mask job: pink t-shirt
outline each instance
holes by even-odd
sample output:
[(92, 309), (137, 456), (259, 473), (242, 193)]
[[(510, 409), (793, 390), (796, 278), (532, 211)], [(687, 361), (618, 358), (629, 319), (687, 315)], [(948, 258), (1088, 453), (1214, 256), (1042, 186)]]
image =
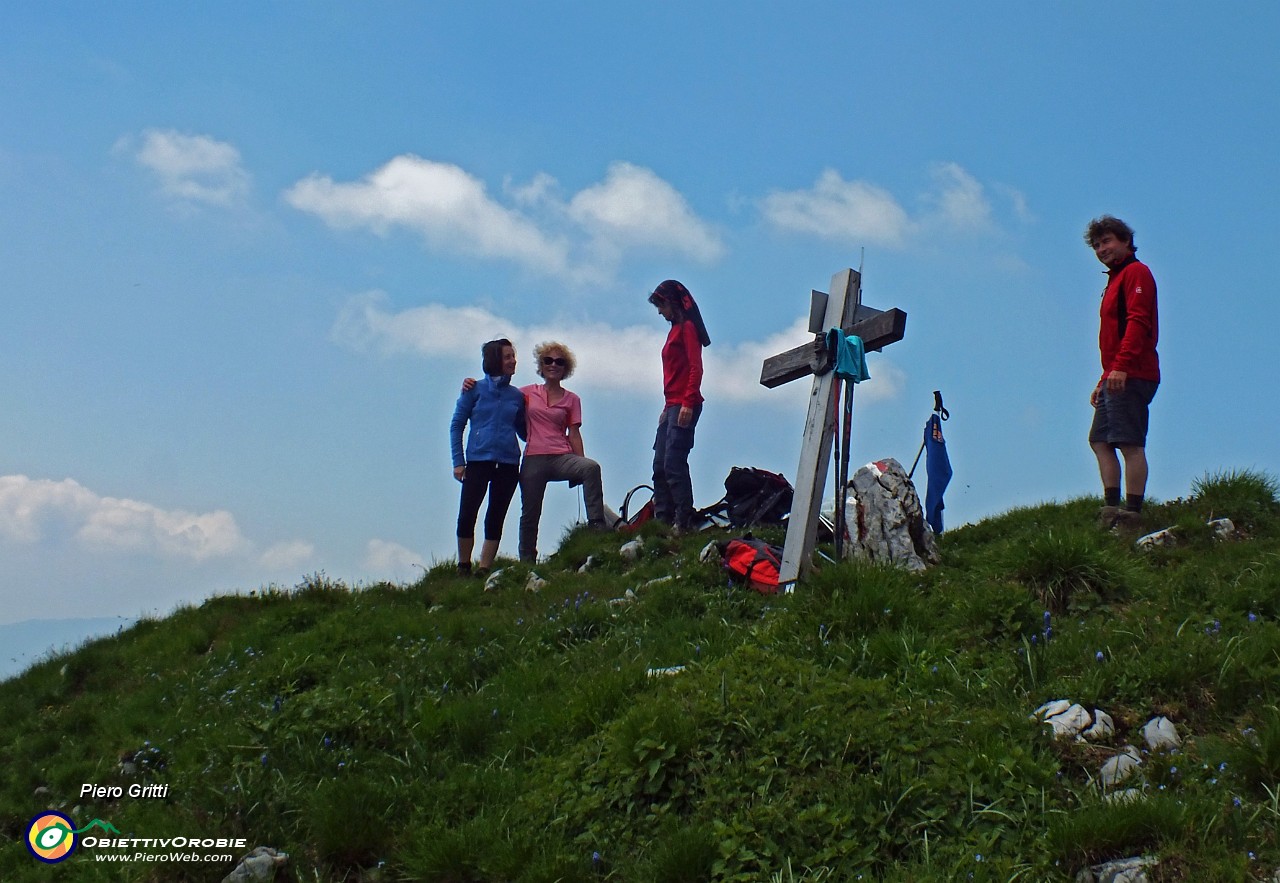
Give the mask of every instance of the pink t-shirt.
[(580, 426), (582, 421), (580, 397), (570, 391), (564, 389), (562, 398), (553, 405), (547, 403), (547, 387), (543, 384), (534, 384), (520, 388), (525, 397), (527, 421), (527, 441), (524, 455), (540, 455), (573, 453), (567, 434), (569, 427)]

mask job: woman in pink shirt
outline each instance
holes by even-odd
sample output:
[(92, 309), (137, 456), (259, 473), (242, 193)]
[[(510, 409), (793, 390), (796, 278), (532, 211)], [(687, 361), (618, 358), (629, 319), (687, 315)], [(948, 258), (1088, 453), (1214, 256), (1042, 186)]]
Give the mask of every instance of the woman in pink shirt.
[(539, 525), (546, 485), (553, 481), (568, 481), (571, 486), (583, 485), (588, 524), (595, 529), (605, 529), (606, 521), (600, 466), (596, 461), (585, 457), (581, 432), (581, 403), (579, 397), (562, 386), (562, 381), (572, 375), (577, 362), (571, 350), (562, 343), (551, 341), (539, 344), (534, 350), (536, 369), (545, 382), (523, 387), (528, 427), (528, 435), (520, 476), (522, 503), (519, 533), (519, 552), (521, 561), (536, 562)]

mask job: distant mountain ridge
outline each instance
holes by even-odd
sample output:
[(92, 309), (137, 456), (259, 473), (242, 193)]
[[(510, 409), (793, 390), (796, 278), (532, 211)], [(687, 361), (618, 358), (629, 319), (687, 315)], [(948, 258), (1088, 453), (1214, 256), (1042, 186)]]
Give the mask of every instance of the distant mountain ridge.
[(53, 619), (35, 619), (0, 625), (0, 681), (19, 674), (38, 661), (54, 652), (61, 652), (72, 649), (88, 640), (110, 634), (133, 625), (137, 618), (118, 616), (108, 617)]

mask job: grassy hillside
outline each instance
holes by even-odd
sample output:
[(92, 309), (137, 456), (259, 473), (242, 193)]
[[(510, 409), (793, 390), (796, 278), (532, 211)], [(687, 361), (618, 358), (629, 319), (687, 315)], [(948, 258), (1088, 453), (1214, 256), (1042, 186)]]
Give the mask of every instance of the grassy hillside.
[[(290, 854), (277, 880), (486, 881), (1066, 881), (1090, 863), (1144, 853), (1161, 857), (1152, 880), (1265, 880), (1280, 864), (1280, 508), (1274, 479), (1250, 472), (1207, 476), (1183, 499), (1148, 508), (1152, 526), (1179, 525), (1181, 544), (1149, 553), (1095, 527), (1093, 500), (1019, 510), (944, 535), (944, 565), (921, 575), (855, 564), (828, 567), (793, 595), (765, 597), (730, 584), (716, 565), (697, 561), (708, 535), (674, 539), (649, 531), (640, 561), (621, 561), (616, 537), (575, 533), (537, 572), (549, 582), (538, 594), (523, 590), (528, 568), (510, 564), (502, 590), (487, 593), (441, 564), (415, 585), (352, 589), (314, 575), (296, 588), (217, 598), (45, 662), (0, 687), (0, 880), (220, 880), (234, 864), (102, 863), (85, 847), (57, 866), (38, 863), (24, 846), (28, 819), (56, 807), (82, 826), (96, 818), (133, 837), (240, 838)], [(1170, 717), (1184, 738), (1178, 753), (1143, 753), (1143, 797), (1126, 803), (1103, 800), (1097, 770), (1155, 714)], [(1110, 712), (1120, 732), (1102, 745), (1056, 742), (1030, 712), (1059, 697)], [(85, 785), (168, 784), (167, 798), (81, 797)], [(1223, 543), (1203, 523), (1210, 517), (1232, 517), (1245, 538)], [(578, 574), (589, 554), (598, 566)]]

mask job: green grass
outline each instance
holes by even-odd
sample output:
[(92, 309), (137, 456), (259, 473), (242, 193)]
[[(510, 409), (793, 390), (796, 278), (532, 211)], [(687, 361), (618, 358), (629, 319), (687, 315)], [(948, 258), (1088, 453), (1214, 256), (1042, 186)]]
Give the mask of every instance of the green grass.
[[(1187, 498), (1149, 506), (1148, 523), (1179, 526), (1180, 545), (1145, 553), (1093, 525), (1097, 500), (1023, 508), (944, 535), (942, 565), (921, 575), (857, 563), (826, 567), (792, 596), (764, 596), (743, 590), (697, 554), (712, 535), (672, 539), (647, 526), (641, 559), (624, 563), (616, 537), (574, 532), (537, 572), (550, 583), (540, 594), (523, 591), (529, 567), (507, 561), (503, 589), (487, 593), (443, 562), (415, 584), (352, 589), (316, 573), (297, 586), (215, 598), (43, 662), (0, 687), (0, 880), (220, 880), (231, 865), (101, 865), (84, 852), (53, 868), (34, 861), (23, 844), (28, 819), (54, 806), (82, 825), (97, 817), (132, 837), (240, 837), (290, 854), (277, 880), (420, 881), (1070, 881), (1085, 864), (1142, 853), (1161, 857), (1153, 880), (1262, 880), (1280, 866), (1280, 512), (1271, 477), (1237, 470), (1198, 479)], [(1095, 781), (1101, 763), (1158, 713), (1174, 719), (1185, 741), (1179, 753), (1144, 756), (1141, 802), (1105, 803)], [(1105, 746), (1052, 742), (1029, 712), (1057, 697), (1109, 711), (1120, 733)], [(81, 784), (168, 784), (165, 801), (80, 798)], [(1207, 517), (1233, 519), (1244, 538), (1224, 543), (1199, 527)]]

